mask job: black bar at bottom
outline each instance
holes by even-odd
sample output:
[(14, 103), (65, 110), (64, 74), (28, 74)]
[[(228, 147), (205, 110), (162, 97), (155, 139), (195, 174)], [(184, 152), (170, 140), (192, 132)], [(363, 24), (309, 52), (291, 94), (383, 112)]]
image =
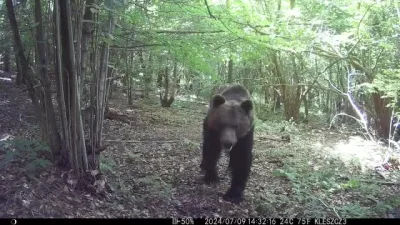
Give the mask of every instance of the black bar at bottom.
[(156, 219), (135, 218), (129, 219), (54, 219), (38, 219), (34, 218), (30, 219), (20, 218), (9, 218), (7, 219), (0, 219), (0, 225), (21, 225), (38, 223), (43, 225), (48, 224), (62, 225), (63, 224), (70, 224), (79, 225), (76, 223), (94, 224), (98, 225), (103, 224), (111, 224), (115, 225), (126, 224), (160, 224), (183, 225), (224, 225), (222, 224), (232, 225), (236, 224), (241, 225), (332, 225), (363, 224), (383, 222), (386, 224), (400, 224), (400, 218), (394, 219), (349, 219), (341, 218), (343, 219), (333, 218), (190, 218)]

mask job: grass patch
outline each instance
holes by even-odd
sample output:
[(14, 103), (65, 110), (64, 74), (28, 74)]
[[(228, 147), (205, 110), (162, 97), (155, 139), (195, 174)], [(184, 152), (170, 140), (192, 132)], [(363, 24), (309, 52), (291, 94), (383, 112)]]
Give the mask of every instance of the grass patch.
[[(287, 182), (289, 187), (284, 189), (292, 190), (283, 197), (281, 193), (277, 197), (270, 193), (259, 193), (257, 198), (256, 209), (261, 215), (269, 215), (273, 212), (287, 211), (282, 214), (282, 216), (312, 217), (345, 217), (350, 218), (373, 217), (380, 217), (389, 210), (399, 206), (399, 198), (392, 198), (391, 202), (387, 196), (392, 192), (387, 187), (378, 183), (379, 179), (372, 170), (363, 171), (361, 166), (362, 162), (356, 158), (345, 162), (340, 158), (329, 152), (329, 148), (322, 142), (321, 146), (316, 145), (315, 139), (322, 140), (317, 136), (312, 136), (308, 134), (299, 126), (285, 122), (278, 123), (270, 122), (266, 123), (262, 122), (258, 128), (260, 132), (265, 132), (276, 133), (276, 129), (283, 124), (292, 129), (288, 131), (296, 136), (290, 145), (274, 148), (267, 151), (262, 150), (256, 155), (267, 158), (278, 158), (282, 161), (282, 165), (272, 170), (273, 179), (279, 179)], [(336, 140), (325, 140), (325, 142), (333, 142)], [(289, 210), (285, 205), (294, 208)], [(261, 197), (264, 195), (268, 196), (268, 198)], [(272, 189), (267, 192), (274, 192)], [(375, 179), (377, 183), (372, 183)], [(279, 191), (279, 187), (274, 191)]]
[[(358, 162), (354, 162), (354, 165), (349, 168), (337, 158), (326, 158), (324, 159), (316, 157), (307, 159), (294, 157), (287, 160), (282, 168), (275, 171), (274, 175), (278, 177), (284, 177), (289, 180), (295, 191), (293, 195), (289, 197), (291, 200), (298, 201), (298, 205), (303, 205), (305, 210), (302, 216), (309, 217), (334, 216), (336, 214), (345, 217), (375, 217), (382, 213), (382, 208), (386, 209), (389, 208), (387, 204), (381, 204), (380, 208), (376, 209), (377, 204), (383, 197), (381, 187), (375, 184), (361, 182), (360, 180), (363, 176), (358, 168)], [(353, 177), (346, 181), (347, 177)]]
[(12, 140), (0, 141), (0, 153), (4, 154), (4, 158), (0, 160), (0, 169), (5, 169), (10, 166), (13, 162), (18, 161), (18, 163), (24, 164), (24, 172), (29, 178), (34, 179), (39, 175), (42, 170), (52, 165), (52, 162), (48, 159), (50, 154), (51, 154), (49, 146), (45, 142), (37, 140), (15, 139), (10, 139)]

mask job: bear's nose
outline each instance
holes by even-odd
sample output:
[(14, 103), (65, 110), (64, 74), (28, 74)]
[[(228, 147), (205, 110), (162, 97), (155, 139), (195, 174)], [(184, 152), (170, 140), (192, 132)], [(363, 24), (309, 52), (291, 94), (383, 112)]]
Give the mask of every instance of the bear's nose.
[(231, 148), (233, 144), (228, 142), (223, 142), (225, 143), (222, 143), (223, 148), (226, 149), (231, 149)]

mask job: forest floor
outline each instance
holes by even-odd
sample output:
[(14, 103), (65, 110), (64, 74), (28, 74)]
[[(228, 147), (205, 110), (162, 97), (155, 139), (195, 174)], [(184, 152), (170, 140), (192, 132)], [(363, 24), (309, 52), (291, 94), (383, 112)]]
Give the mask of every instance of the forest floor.
[[(128, 217), (259, 217), (400, 217), (400, 182), (398, 169), (377, 173), (374, 168), (382, 162), (386, 149), (353, 133), (329, 129), (320, 124), (296, 125), (279, 121), (257, 121), (252, 172), (245, 195), (245, 201), (237, 205), (223, 201), (221, 196), (229, 188), (230, 178), (226, 170), (226, 157), (222, 156), (219, 168), (221, 183), (211, 186), (203, 184), (199, 166), (201, 158), (201, 122), (207, 110), (206, 104), (177, 100), (171, 108), (161, 108), (157, 100), (137, 100), (132, 107), (128, 107), (126, 97), (117, 93), (110, 101), (110, 108), (127, 116), (124, 120), (105, 120), (104, 131), (104, 141), (109, 147), (101, 154), (101, 169), (111, 190), (97, 194), (76, 189), (68, 171), (61, 171), (53, 166), (48, 166), (28, 153), (18, 155), (18, 151), (35, 152), (41, 147), (32, 148), (32, 142), (24, 145), (22, 140), (38, 140), (39, 131), (27, 93), (16, 87), (9, 74), (0, 73), (0, 217), (101, 217), (105, 218)], [(36, 171), (36, 177), (27, 176), (36, 164), (46, 168)], [(7, 144), (16, 140), (25, 148), (14, 148)], [(281, 140), (282, 135), (290, 135), (290, 141)]]

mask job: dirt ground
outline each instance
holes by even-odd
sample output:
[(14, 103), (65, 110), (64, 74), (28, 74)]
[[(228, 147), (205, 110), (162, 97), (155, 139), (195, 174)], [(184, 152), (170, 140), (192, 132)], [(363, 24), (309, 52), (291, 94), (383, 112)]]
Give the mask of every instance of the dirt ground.
[[(257, 129), (256, 134), (253, 168), (245, 195), (245, 201), (238, 205), (228, 203), (222, 200), (222, 194), (229, 188), (230, 178), (226, 170), (226, 158), (222, 157), (219, 168), (222, 182), (213, 186), (208, 186), (202, 183), (199, 166), (200, 162), (201, 122), (207, 109), (204, 104), (179, 101), (170, 108), (161, 108), (157, 101), (137, 100), (132, 107), (128, 107), (126, 97), (121, 93), (117, 93), (110, 101), (110, 108), (127, 116), (127, 121), (105, 120), (103, 140), (109, 146), (101, 156), (101, 169), (110, 190), (99, 194), (77, 190), (68, 171), (61, 171), (51, 165), (42, 170), (36, 178), (26, 177), (26, 160), (22, 157), (0, 167), (0, 217), (98, 217), (102, 218), (139, 217), (153, 218), (168, 217), (256, 217), (260, 216), (275, 217), (301, 217), (322, 216), (331, 217), (351, 215), (358, 217), (364, 215), (368, 217), (382, 217), (387, 215), (386, 211), (380, 214), (365, 208), (377, 206), (393, 196), (400, 196), (398, 180), (391, 180), (379, 187), (379, 192), (369, 190), (374, 195), (365, 197), (363, 189), (344, 189), (343, 184), (351, 185), (352, 168), (344, 170), (342, 164), (336, 165), (337, 158), (328, 159), (321, 152), (325, 150), (348, 159), (355, 152), (366, 151), (365, 147), (368, 143), (346, 134), (307, 127), (303, 130), (293, 131), (290, 142), (280, 140), (279, 129)], [(0, 140), (15, 138), (26, 139), (37, 139), (39, 132), (31, 103), (23, 89), (18, 88), (10, 81), (11, 75), (2, 73), (0, 83)], [(366, 170), (371, 170), (377, 160), (382, 160), (382, 154), (368, 153), (366, 157), (359, 159), (365, 163)], [(335, 171), (341, 168), (344, 172), (335, 173), (333, 182), (324, 179), (331, 170)], [(6, 149), (0, 150), (0, 162), (6, 159)], [(369, 172), (365, 180), (378, 177)], [(372, 152), (380, 152), (372, 145), (368, 149)], [(391, 208), (400, 205), (400, 202), (390, 203)], [(326, 170), (327, 161), (333, 165)], [(336, 188), (335, 184), (342, 184), (340, 188)], [(355, 205), (359, 205), (360, 209), (353, 209)], [(320, 168), (326, 168), (319, 175)], [(367, 197), (375, 199), (366, 201)]]

